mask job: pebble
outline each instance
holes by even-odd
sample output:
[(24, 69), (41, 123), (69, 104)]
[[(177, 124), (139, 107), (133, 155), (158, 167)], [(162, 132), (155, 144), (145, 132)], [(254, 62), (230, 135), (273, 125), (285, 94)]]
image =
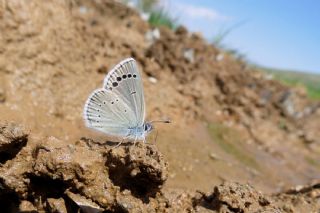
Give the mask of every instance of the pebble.
[(189, 49), (185, 50), (183, 54), (184, 58), (190, 62), (190, 63), (194, 63), (194, 49)]
[(157, 79), (153, 77), (149, 77), (148, 79), (151, 83), (155, 84), (159, 81)]
[(210, 153), (209, 156), (212, 160), (219, 160), (219, 157), (214, 153)]
[(216, 56), (216, 61), (222, 61), (224, 57), (224, 54), (221, 53)]

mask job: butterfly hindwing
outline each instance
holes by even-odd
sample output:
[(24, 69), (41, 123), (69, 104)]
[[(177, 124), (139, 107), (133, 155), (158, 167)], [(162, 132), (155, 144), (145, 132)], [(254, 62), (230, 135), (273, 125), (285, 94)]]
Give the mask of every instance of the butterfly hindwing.
[(129, 117), (130, 121), (134, 123), (134, 127), (141, 126), (143, 125), (145, 117), (145, 106), (143, 88), (142, 79), (137, 66), (136, 62), (133, 58), (129, 58), (122, 61), (109, 72), (104, 81), (104, 88), (120, 98), (133, 112), (133, 115)]
[(84, 112), (84, 118), (88, 127), (95, 129), (113, 136), (120, 136), (124, 137), (128, 135), (129, 129), (132, 125), (135, 125), (131, 117), (135, 116), (133, 111), (122, 98), (110, 91), (103, 88), (94, 91), (89, 97), (85, 105)]

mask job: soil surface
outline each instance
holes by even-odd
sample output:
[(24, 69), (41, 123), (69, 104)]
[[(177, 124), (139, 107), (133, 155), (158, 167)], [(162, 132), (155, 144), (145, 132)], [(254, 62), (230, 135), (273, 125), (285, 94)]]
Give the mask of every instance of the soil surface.
[[(164, 27), (152, 28), (135, 10), (116, 1), (80, 0), (65, 1), (12, 0), (0, 2), (0, 204), (4, 212), (79, 212), (152, 212), (320, 212), (320, 103), (306, 99), (305, 91), (284, 86), (243, 62), (209, 44), (198, 34), (189, 32), (182, 26), (173, 31)], [(118, 141), (86, 128), (82, 118), (82, 112), (85, 101), (93, 90), (101, 87), (104, 77), (113, 66), (126, 57), (134, 57), (137, 61), (143, 76), (148, 120), (171, 118), (172, 124), (158, 124), (155, 132), (148, 137), (148, 143), (125, 144), (115, 147)]]

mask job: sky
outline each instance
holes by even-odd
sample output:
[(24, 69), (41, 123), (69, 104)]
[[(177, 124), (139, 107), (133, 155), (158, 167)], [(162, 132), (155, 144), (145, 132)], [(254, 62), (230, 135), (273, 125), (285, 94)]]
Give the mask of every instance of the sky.
[(173, 17), (177, 18), (178, 22), (184, 25), (192, 31), (201, 32), (208, 41), (213, 41), (216, 36), (222, 32), (230, 31), (223, 40), (223, 45), (229, 48), (236, 49), (241, 53), (245, 54), (247, 59), (251, 62), (264, 66), (275, 68), (312, 72), (320, 73), (320, 1), (316, 0), (164, 0), (163, 4)]

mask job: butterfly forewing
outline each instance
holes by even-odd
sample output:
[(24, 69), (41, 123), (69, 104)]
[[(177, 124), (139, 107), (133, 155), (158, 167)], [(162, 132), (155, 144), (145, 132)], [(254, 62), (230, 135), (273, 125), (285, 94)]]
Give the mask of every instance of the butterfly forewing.
[(121, 62), (113, 69), (109, 72), (104, 81), (104, 88), (120, 98), (130, 109), (132, 109), (133, 113), (131, 117), (129, 117), (131, 123), (135, 123), (132, 127), (142, 126), (144, 122), (145, 116), (145, 106), (143, 88), (142, 79), (137, 66), (136, 62), (132, 57)]
[(124, 137), (128, 135), (130, 126), (135, 125), (135, 121), (131, 119), (134, 115), (134, 112), (121, 97), (109, 90), (103, 88), (94, 91), (89, 97), (85, 105), (84, 112), (84, 118), (88, 127), (95, 129), (113, 136), (119, 136)]

